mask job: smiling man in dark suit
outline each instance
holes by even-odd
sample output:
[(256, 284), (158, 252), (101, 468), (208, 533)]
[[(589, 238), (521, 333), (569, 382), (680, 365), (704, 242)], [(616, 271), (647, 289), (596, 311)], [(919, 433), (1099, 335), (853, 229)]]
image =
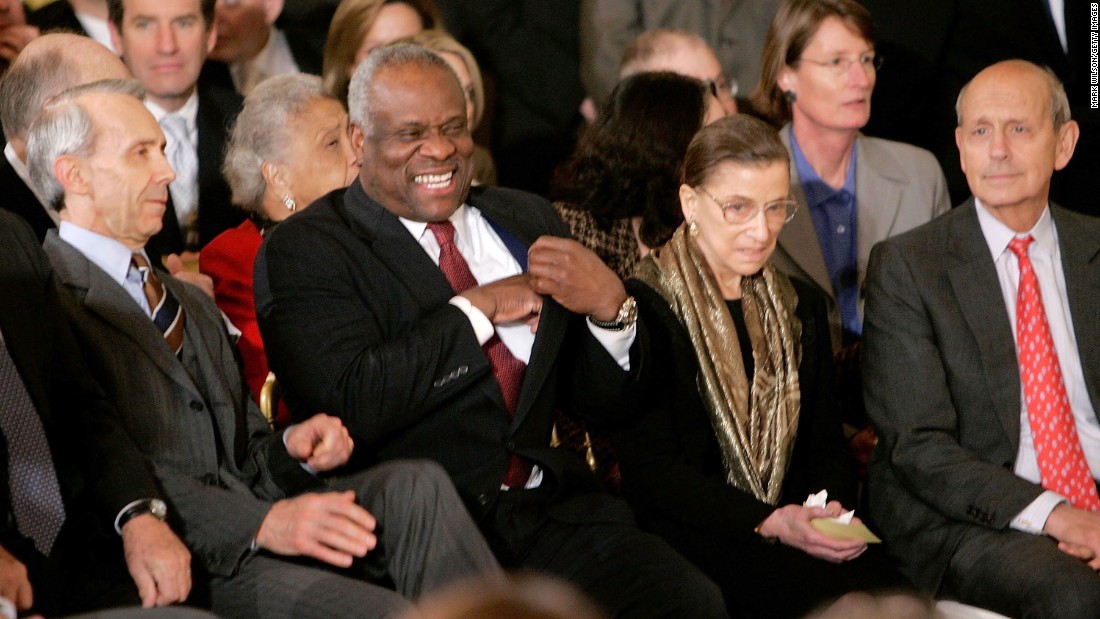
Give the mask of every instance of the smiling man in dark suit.
[(136, 82), (115, 80), (90, 84), (61, 94), (33, 125), (28, 143), (31, 172), (39, 191), (61, 209), (62, 225), (47, 236), (45, 247), (61, 284), (64, 309), (99, 383), (113, 395), (121, 422), (154, 465), (157, 478), (196, 562), (195, 602), (208, 603), (219, 615), (276, 617), (393, 616), (419, 594), (456, 578), (496, 570), (498, 566), (442, 470), (431, 462), (398, 461), (342, 477), (330, 473), (346, 463), (354, 445), (340, 421), (322, 414), (274, 434), (244, 387), (221, 316), (210, 297), (151, 266), (143, 245), (159, 230), (173, 173), (163, 154), (164, 136), (140, 100), (144, 93)]
[(497, 189), (470, 190), (472, 144), (458, 78), (440, 57), (415, 45), (398, 45), (375, 50), (357, 70), (348, 93), (354, 143), (363, 163), (359, 177), (348, 189), (333, 192), (275, 230), (260, 250), (255, 271), (258, 316), (273, 369), (301, 409), (324, 410), (341, 417), (358, 442), (378, 459), (431, 458), (444, 465), (504, 566), (548, 571), (574, 581), (612, 613), (624, 617), (710, 617), (726, 615), (718, 589), (661, 540), (638, 531), (625, 504), (600, 492), (594, 478), (574, 452), (549, 447), (555, 408), (563, 406), (598, 419), (634, 380), (630, 347), (636, 334), (632, 302), (617, 276), (578, 243), (563, 238), (568, 232), (547, 201), (521, 192)]
[(1048, 200), (1052, 172), (1068, 165), (1079, 135), (1064, 91), (1055, 76), (1026, 61), (1006, 61), (984, 69), (964, 88), (958, 99), (956, 141), (973, 198), (931, 223), (879, 244), (872, 252), (868, 271), (864, 360), (866, 405), (881, 438), (872, 455), (869, 484), (871, 510), (891, 552), (914, 583), (926, 590), (1016, 617), (1100, 617), (1100, 518), (1096, 484), (1100, 464), (1100, 220), (1064, 210)]

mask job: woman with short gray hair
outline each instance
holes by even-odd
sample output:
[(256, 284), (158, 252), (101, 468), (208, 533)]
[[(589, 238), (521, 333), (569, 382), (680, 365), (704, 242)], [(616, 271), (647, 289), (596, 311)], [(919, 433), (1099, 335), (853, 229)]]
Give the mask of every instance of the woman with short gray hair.
[[(249, 218), (240, 225), (221, 234), (204, 247), (200, 255), (200, 270), (213, 278), (216, 304), (242, 333), (238, 343), (243, 361), (244, 377), (254, 396), (258, 396), (269, 371), (255, 313), (252, 278), (254, 261), (264, 235), (280, 222), (332, 190), (346, 187), (358, 173), (358, 164), (350, 143), (348, 116), (342, 104), (326, 92), (319, 77), (301, 74), (273, 77), (259, 84), (248, 96), (231, 132), (223, 172), (231, 189), (233, 204), (249, 212)], [(285, 410), (280, 410), (275, 422), (278, 426), (288, 420)]]

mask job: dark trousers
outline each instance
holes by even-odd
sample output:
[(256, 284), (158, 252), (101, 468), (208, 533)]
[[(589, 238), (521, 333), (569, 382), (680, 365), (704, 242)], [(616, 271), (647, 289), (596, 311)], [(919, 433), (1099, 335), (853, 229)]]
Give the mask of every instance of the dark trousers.
[(542, 489), (503, 492), (491, 515), (489, 541), (504, 566), (536, 570), (558, 576), (580, 587), (613, 617), (636, 618), (727, 618), (720, 591), (711, 581), (661, 539), (640, 530), (632, 521), (629, 509), (624, 502), (602, 494), (582, 494), (560, 502), (553, 502)]
[(881, 546), (873, 545), (857, 558), (848, 562), (836, 564), (814, 557), (798, 549), (777, 543), (769, 543), (758, 537), (706, 531), (666, 523), (655, 528), (680, 551), (716, 582), (723, 592), (727, 605), (737, 616), (769, 618), (801, 617), (851, 591), (917, 592), (893, 566)]

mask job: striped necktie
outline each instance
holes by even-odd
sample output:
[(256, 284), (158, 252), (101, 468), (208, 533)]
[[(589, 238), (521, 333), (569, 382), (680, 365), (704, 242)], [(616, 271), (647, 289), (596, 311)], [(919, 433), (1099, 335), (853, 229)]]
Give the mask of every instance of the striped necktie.
[(0, 425), (7, 443), (8, 459), (7, 464), (13, 514), (19, 531), (32, 540), (39, 551), (48, 556), (65, 519), (65, 509), (56, 472), (41, 420), (4, 342), (0, 338)]
[(150, 308), (150, 315), (174, 354), (179, 354), (182, 347), (184, 333), (185, 319), (183, 308), (171, 293), (166, 289), (149, 264), (144, 254), (137, 252), (132, 255), (131, 267), (138, 271), (143, 283), (142, 287)]

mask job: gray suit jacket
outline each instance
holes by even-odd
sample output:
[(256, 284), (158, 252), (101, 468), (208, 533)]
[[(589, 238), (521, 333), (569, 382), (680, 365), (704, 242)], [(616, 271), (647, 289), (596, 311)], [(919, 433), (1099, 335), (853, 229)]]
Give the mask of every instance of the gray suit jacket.
[[(1013, 518), (1042, 492), (1042, 487), (1017, 477), (1013, 472), (1020, 435), (1021, 388), (1014, 339), (994, 265), (971, 199), (944, 216), (911, 232), (882, 242), (873, 249), (867, 280), (867, 310), (863, 342), (865, 399), (868, 413), (877, 428), (880, 441), (873, 454), (869, 474), (871, 512), (891, 552), (914, 583), (929, 592), (937, 591), (953, 553), (969, 533), (1006, 529)], [(1100, 221), (1052, 205), (1074, 330), (1088, 392), (1095, 409), (1100, 410), (1100, 230)]]
[[(863, 288), (871, 248), (878, 242), (921, 225), (951, 209), (943, 172), (934, 157), (928, 151), (905, 144), (859, 135), (856, 140), (857, 164), (856, 178), (857, 212), (857, 263), (859, 283)], [(791, 193), (799, 204), (799, 209), (792, 220), (785, 225), (779, 236), (776, 249), (771, 259), (774, 265), (788, 275), (813, 283), (825, 293), (829, 300), (829, 310), (834, 347), (840, 344), (840, 317), (833, 289), (815, 228), (807, 205), (800, 178), (792, 155), (790, 167)], [(788, 124), (780, 130), (780, 137), (786, 147), (791, 150), (790, 134), (792, 126)]]
[[(61, 283), (64, 307), (98, 380), (113, 397), (125, 427), (155, 465), (156, 474), (181, 525), (184, 539), (198, 564), (212, 575), (230, 576), (249, 551), (252, 540), (273, 502), (286, 496), (276, 481), (291, 483), (311, 479), (288, 455), (279, 434), (273, 434), (244, 388), (220, 315), (212, 300), (196, 289), (160, 272), (159, 277), (184, 308), (186, 324), (183, 363), (170, 350), (156, 326), (124, 289), (71, 245), (50, 230), (44, 245)], [(184, 364), (193, 366), (190, 374)]]

